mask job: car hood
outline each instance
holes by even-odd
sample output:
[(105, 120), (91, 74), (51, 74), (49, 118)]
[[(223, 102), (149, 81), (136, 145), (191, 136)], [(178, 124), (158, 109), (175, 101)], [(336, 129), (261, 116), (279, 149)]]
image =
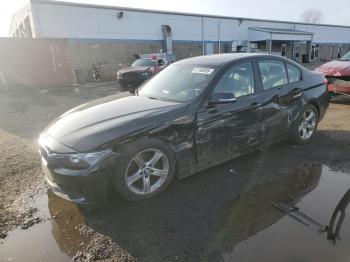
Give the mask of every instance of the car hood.
[(350, 62), (348, 61), (333, 61), (326, 63), (318, 67), (315, 71), (319, 72), (325, 75), (334, 76), (350, 76)]
[(185, 104), (164, 101), (122, 93), (95, 100), (77, 107), (67, 112), (59, 117), (48, 126), (42, 133), (48, 135), (58, 142), (79, 152), (87, 152), (100, 149), (112, 142), (124, 137), (128, 137), (136, 133), (141, 133), (154, 128), (158, 127), (160, 123), (166, 123), (174, 115), (185, 108)]
[(131, 72), (141, 72), (149, 70), (153, 67), (150, 66), (137, 66), (133, 67), (129, 67), (122, 69), (119, 71), (120, 73)]

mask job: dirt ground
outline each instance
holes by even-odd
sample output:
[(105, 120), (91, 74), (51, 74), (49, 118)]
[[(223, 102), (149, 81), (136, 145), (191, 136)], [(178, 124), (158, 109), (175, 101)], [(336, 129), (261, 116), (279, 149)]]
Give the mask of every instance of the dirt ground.
[(43, 180), (40, 177), (41, 172), (37, 155), (33, 153), (34, 149), (32, 145), (20, 138), (6, 132), (7, 131), (0, 130), (0, 183), (1, 187), (0, 196), (0, 230), (2, 236), (5, 237), (7, 231), (19, 225), (23, 227), (31, 223), (39, 222), (38, 218), (34, 217), (36, 210), (28, 205), (32, 198), (46, 193), (46, 187)]
[[(260, 248), (265, 241), (272, 246), (282, 242), (274, 235), (264, 238), (260, 242), (255, 238), (273, 230), (278, 225), (283, 229), (295, 226), (295, 221), (289, 221), (284, 215), (273, 208), (272, 204), (288, 195), (299, 199), (307, 199), (314, 194), (316, 199), (325, 199), (322, 208), (312, 209), (320, 206), (318, 201), (305, 205), (305, 209), (325, 223), (344, 190), (350, 187), (350, 99), (338, 98), (333, 101), (313, 140), (306, 146), (295, 146), (282, 142), (255, 153), (247, 155), (174, 183), (159, 197), (139, 203), (131, 203), (117, 197), (111, 200), (103, 210), (91, 211), (80, 208), (47, 192), (40, 166), (36, 145), (36, 139), (40, 131), (53, 119), (68, 109), (92, 99), (121, 91), (112, 83), (63, 88), (54, 88), (42, 90), (20, 87), (4, 88), (0, 89), (0, 234), (0, 260), (26, 261), (91, 261), (96, 260), (119, 261), (230, 261), (249, 261), (248, 256), (252, 251), (243, 246), (255, 245), (256, 258), (260, 257), (260, 261), (269, 261)], [(323, 236), (315, 237), (306, 228), (301, 234), (300, 244), (319, 249), (318, 257), (308, 248), (299, 248), (300, 256), (293, 262), (309, 257), (314, 258), (306, 261), (331, 261), (344, 261), (344, 257), (350, 258), (348, 247), (350, 240), (349, 234), (345, 234), (337, 247), (325, 247)], [(290, 239), (290, 245), (298, 246), (297, 241), (293, 242), (293, 232), (287, 231), (283, 238)], [(289, 245), (281, 257), (290, 259), (294, 257), (287, 251), (293, 249)], [(340, 177), (335, 184), (336, 190), (324, 188), (332, 184), (335, 177)], [(348, 218), (345, 222), (346, 230), (350, 222)], [(16, 251), (19, 245), (22, 252)], [(282, 227), (281, 222), (288, 224)]]

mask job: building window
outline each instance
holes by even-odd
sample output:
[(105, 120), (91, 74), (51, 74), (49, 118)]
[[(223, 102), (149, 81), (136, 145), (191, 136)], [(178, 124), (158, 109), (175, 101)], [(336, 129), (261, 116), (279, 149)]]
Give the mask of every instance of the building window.
[(339, 44), (338, 49), (338, 51), (337, 58), (341, 58), (342, 48), (342, 44)]
[(32, 33), (31, 24), (29, 18), (29, 16), (27, 16), (24, 21), (25, 35), (25, 37), (30, 38), (32, 38)]
[(286, 44), (282, 44), (281, 47), (281, 56), (286, 57), (287, 53), (287, 45)]
[(315, 50), (315, 58), (316, 60), (319, 56), (319, 45), (316, 45)]
[(333, 59), (334, 58), (335, 50), (335, 45), (333, 45), (335, 44), (331, 45), (330, 55), (330, 59)]
[(318, 52), (319, 48), (319, 45), (317, 45), (313, 44), (311, 47), (311, 60), (317, 59), (318, 58), (319, 50)]

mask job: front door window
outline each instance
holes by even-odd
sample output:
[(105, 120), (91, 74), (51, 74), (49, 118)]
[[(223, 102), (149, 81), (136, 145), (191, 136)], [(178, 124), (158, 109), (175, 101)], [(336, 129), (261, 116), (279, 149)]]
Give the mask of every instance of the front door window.
[(214, 92), (226, 92), (233, 93), (236, 98), (253, 94), (255, 89), (254, 78), (254, 73), (252, 64), (250, 62), (244, 63), (233, 67), (227, 70), (219, 81), (215, 88)]

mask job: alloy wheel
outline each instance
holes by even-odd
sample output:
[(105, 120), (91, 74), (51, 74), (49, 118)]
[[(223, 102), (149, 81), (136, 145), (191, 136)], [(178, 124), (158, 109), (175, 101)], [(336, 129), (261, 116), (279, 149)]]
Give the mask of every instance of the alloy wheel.
[(304, 111), (302, 115), (300, 124), (298, 128), (300, 138), (303, 140), (308, 140), (313, 134), (316, 128), (317, 117), (314, 111), (310, 109), (308, 109)]
[(169, 174), (169, 162), (168, 158), (161, 150), (155, 149), (147, 149), (135, 154), (133, 158), (129, 162), (125, 171), (125, 176), (126, 184), (130, 190), (136, 194), (143, 195), (152, 193), (158, 189), (165, 181)]

